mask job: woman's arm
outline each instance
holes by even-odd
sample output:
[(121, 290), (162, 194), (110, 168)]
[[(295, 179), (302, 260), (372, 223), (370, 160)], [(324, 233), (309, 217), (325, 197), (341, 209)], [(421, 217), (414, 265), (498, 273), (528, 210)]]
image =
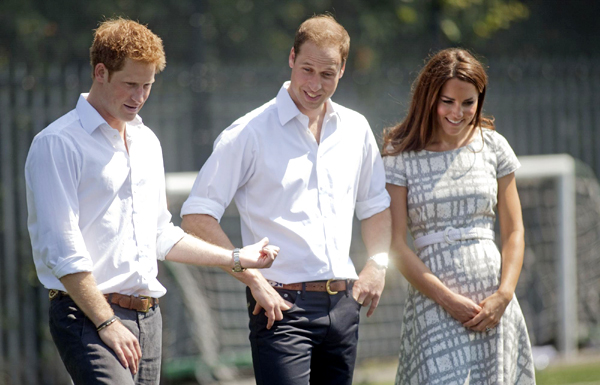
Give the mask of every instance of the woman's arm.
[(453, 317), (463, 323), (472, 319), (481, 311), (481, 307), (470, 299), (452, 291), (442, 283), (408, 246), (406, 242), (407, 226), (407, 187), (388, 184), (386, 187), (391, 198), (392, 228), (392, 240), (390, 254), (400, 271), (414, 288), (440, 305)]
[(512, 173), (498, 179), (498, 214), (500, 225), (502, 244), (501, 256), (502, 260), (501, 279), (499, 289), (489, 297), (483, 300), (480, 305), (483, 309), (479, 315), (472, 320), (464, 324), (464, 326), (477, 331), (483, 331), (487, 328), (493, 328), (498, 324), (508, 304), (512, 300), (521, 270), (523, 262), (524, 246), (524, 227), (522, 217), (521, 207), (516, 185), (515, 175)]

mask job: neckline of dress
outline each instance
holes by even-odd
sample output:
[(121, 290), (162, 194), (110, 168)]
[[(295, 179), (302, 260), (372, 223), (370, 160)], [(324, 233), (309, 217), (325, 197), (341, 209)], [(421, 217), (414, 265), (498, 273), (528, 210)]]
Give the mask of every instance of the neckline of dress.
[(435, 151), (424, 149), (420, 151), (436, 154), (441, 154), (448, 153), (467, 148), (474, 144), (481, 143), (482, 140), (483, 130), (480, 126), (479, 128), (479, 132), (475, 133), (475, 137), (468, 143), (462, 146), (452, 149), (440, 151)]

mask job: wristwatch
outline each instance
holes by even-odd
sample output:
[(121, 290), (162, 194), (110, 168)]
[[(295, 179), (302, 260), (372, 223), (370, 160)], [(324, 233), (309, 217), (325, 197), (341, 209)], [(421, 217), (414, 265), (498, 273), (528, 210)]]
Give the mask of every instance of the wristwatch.
[(238, 273), (243, 272), (247, 269), (241, 266), (239, 255), (240, 253), (240, 248), (235, 248), (233, 251), (232, 256), (233, 254), (234, 267), (232, 268), (232, 272)]

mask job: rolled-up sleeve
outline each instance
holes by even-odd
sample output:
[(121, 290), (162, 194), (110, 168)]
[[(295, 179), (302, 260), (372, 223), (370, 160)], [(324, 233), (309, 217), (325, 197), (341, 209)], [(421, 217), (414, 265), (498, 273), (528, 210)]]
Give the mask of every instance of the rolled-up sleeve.
[(238, 125), (229, 127), (216, 139), (213, 152), (200, 171), (195, 181), (188, 199), (184, 203), (181, 210), (181, 216), (192, 214), (207, 214), (220, 221), (227, 207), (231, 202), (239, 188), (245, 184), (253, 174), (257, 148), (256, 138), (250, 128)]
[(367, 122), (367, 131), (366, 129), (363, 162), (360, 173), (356, 207), (356, 215), (359, 220), (365, 219), (385, 210), (390, 204), (390, 198), (385, 187), (386, 179), (382, 159), (373, 134)]
[(81, 160), (79, 155), (66, 139), (52, 135), (35, 138), (26, 161), (25, 172), (28, 210), (28, 226), (30, 233), (34, 258), (36, 265), (43, 264), (59, 279), (66, 275), (79, 272), (91, 272), (93, 265), (79, 227), (79, 205), (77, 195), (77, 190)]
[(159, 208), (157, 218), (156, 256), (158, 260), (164, 260), (174, 245), (180, 241), (184, 237), (185, 233), (180, 227), (176, 226), (171, 222), (172, 216), (168, 208), (166, 196), (166, 186), (162, 155), (162, 150), (156, 152), (161, 156), (159, 164), (161, 169), (156, 174), (160, 177), (159, 188), (159, 200), (157, 203)]

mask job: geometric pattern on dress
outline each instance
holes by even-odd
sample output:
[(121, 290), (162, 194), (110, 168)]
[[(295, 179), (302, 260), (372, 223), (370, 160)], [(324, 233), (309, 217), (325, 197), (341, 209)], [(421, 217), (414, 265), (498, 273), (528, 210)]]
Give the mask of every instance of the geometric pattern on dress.
[[(466, 329), (438, 304), (409, 285), (408, 296), (404, 310), (396, 384), (438, 384), (442, 385), (485, 384), (535, 384), (535, 375), (530, 341), (522, 312), (515, 296), (509, 304), (498, 326), (488, 332), (477, 332)], [(387, 183), (408, 187), (408, 228), (414, 238), (441, 231), (447, 228), (479, 227), (493, 230), (496, 217), (497, 193), (497, 179), (515, 171), (520, 165), (516, 156), (506, 140), (494, 130), (482, 129), (471, 143), (464, 147), (444, 152), (414, 151), (384, 157)], [(453, 291), (469, 298), (478, 303), (496, 291), (500, 283), (501, 265), (500, 253), (494, 241), (474, 239), (451, 244), (441, 243), (427, 246), (416, 252), (419, 257), (443, 283)]]

